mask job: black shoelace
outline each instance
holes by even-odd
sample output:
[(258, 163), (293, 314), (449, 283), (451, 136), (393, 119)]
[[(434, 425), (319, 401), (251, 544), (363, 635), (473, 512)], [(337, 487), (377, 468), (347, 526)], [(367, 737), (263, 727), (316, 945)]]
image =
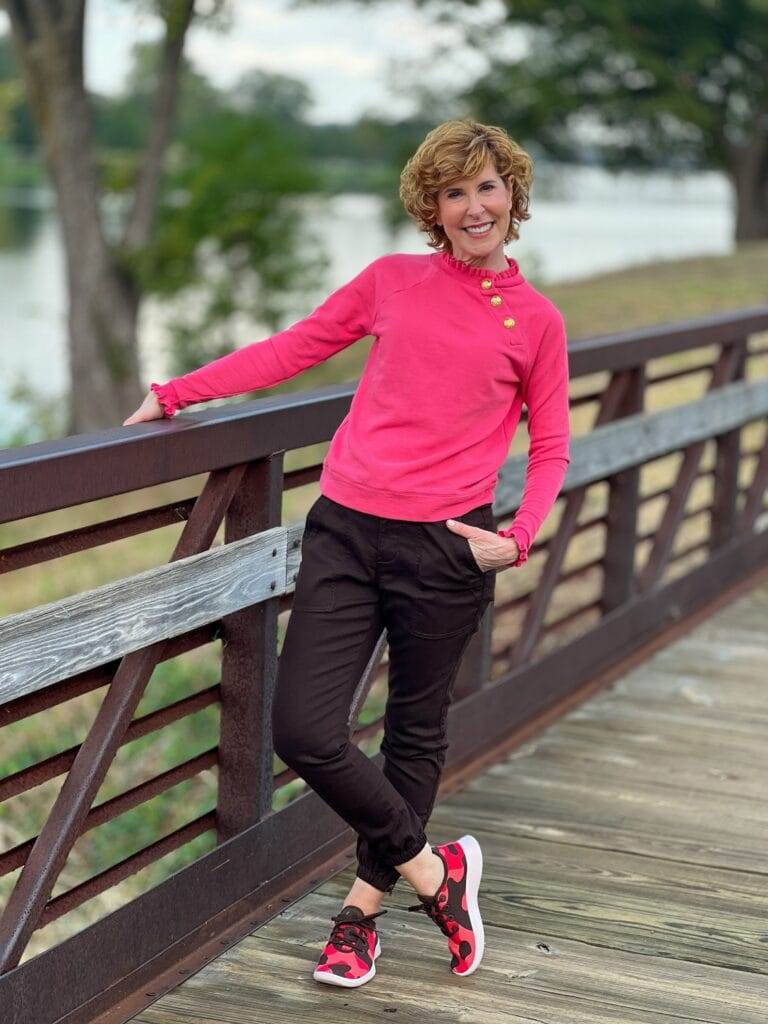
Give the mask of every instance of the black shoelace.
[(335, 924), (328, 942), (341, 952), (355, 952), (359, 955), (368, 954), (368, 931), (373, 927), (372, 923), (373, 919), (387, 913), (387, 909), (353, 920), (339, 920), (341, 914), (332, 916), (331, 919)]
[(426, 901), (418, 904), (414, 906), (408, 907), (408, 911), (421, 911), (428, 915), (438, 926), (447, 937), (451, 938), (457, 929), (456, 923), (446, 910), (438, 907), (436, 897), (431, 897)]

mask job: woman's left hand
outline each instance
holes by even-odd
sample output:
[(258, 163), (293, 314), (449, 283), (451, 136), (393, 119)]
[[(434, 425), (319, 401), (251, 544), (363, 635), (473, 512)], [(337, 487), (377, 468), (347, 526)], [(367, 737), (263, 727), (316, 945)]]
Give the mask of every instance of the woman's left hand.
[(476, 562), (482, 571), (501, 570), (508, 567), (517, 560), (519, 552), (518, 546), (513, 537), (501, 537), (496, 533), (455, 520), (449, 520), (445, 522), (447, 528), (467, 539)]

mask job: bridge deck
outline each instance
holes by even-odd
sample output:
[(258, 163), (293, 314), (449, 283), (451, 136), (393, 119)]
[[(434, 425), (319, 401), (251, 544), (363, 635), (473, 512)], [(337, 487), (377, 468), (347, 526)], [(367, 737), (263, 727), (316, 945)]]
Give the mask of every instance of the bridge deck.
[(373, 981), (353, 990), (316, 984), (310, 974), (354, 873), (351, 865), (133, 1018), (143, 1024), (271, 1024), (275, 1022), (489, 1022), (553, 1024), (670, 1024), (682, 1021), (765, 1024), (768, 1010), (768, 581), (655, 654), (609, 689), (573, 711), (436, 807), (428, 833), (434, 843), (471, 831), (481, 842), (486, 866), (480, 899), (486, 928), (486, 952), (480, 971), (464, 981), (450, 974), (444, 937), (426, 917), (403, 911), (415, 898), (405, 882), (399, 884), (380, 923), (382, 952)]

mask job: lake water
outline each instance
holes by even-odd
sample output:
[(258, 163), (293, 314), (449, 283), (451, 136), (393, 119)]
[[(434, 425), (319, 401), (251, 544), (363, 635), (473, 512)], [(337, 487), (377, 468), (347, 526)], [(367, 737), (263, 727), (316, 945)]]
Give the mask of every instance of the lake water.
[[(597, 168), (541, 169), (531, 204), (531, 219), (521, 226), (521, 240), (508, 246), (506, 252), (518, 260), (523, 273), (546, 292), (546, 283), (561, 282), (648, 261), (704, 254), (724, 254), (732, 251), (733, 211), (728, 181), (718, 172), (684, 175), (623, 173), (615, 177)], [(8, 397), (9, 388), (21, 377), (52, 401), (60, 401), (68, 386), (66, 347), (66, 297), (62, 257), (56, 217), (52, 211), (34, 212), (0, 207), (0, 224), (12, 214), (13, 230), (0, 230), (0, 392), (0, 438), (19, 421), (20, 411)], [(321, 200), (310, 198), (305, 203), (308, 228), (322, 239), (331, 262), (327, 283), (319, 294), (304, 296), (304, 307), (295, 309), (284, 326), (310, 311), (329, 292), (351, 278), (365, 265), (385, 252), (429, 252), (423, 236), (409, 224), (391, 235), (382, 221), (380, 201), (375, 196), (349, 194)], [(166, 308), (154, 299), (144, 305), (139, 336), (144, 381), (168, 377), (163, 321)], [(269, 332), (255, 323), (234, 344), (265, 338)]]

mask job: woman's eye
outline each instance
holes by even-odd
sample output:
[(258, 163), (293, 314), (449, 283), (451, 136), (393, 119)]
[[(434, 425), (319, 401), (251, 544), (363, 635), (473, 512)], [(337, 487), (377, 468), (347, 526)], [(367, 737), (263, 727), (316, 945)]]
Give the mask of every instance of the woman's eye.
[[(462, 194), (460, 193), (462, 192), (453, 190), (446, 194), (449, 199), (455, 198)], [(480, 186), (484, 190), (494, 189), (495, 187), (494, 183), (488, 182)]]

